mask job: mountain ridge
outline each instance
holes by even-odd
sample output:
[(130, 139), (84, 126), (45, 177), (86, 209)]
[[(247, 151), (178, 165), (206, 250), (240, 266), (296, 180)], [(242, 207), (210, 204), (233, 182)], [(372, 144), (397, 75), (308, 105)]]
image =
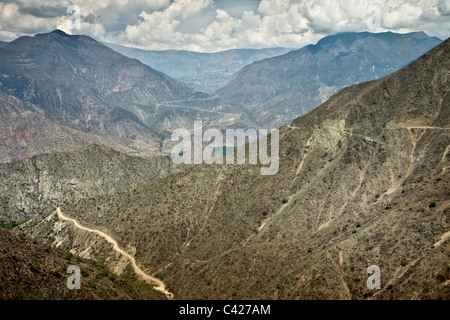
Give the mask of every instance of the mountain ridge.
[(314, 45), (309, 45), (283, 55), (255, 62), (243, 68), (233, 75), (226, 84), (215, 92), (217, 96), (244, 107), (262, 124), (276, 127), (288, 123), (297, 116), (305, 114), (326, 100), (334, 93), (347, 86), (385, 76), (409, 63), (439, 43), (440, 39), (429, 37), (423, 33), (396, 34), (391, 32), (387, 33), (376, 33), (363, 32), (359, 33), (342, 33), (326, 37), (320, 40)]
[(110, 43), (104, 43), (109, 47), (127, 56), (135, 58), (139, 60), (143, 63), (172, 76), (182, 81), (199, 90), (211, 93), (229, 77), (235, 73), (241, 67), (253, 62), (267, 57), (276, 56), (295, 49), (281, 47), (258, 49), (232, 49), (223, 51), (208, 53), (196, 52), (184, 50), (146, 50), (118, 45)]
[[(203, 118), (205, 126), (218, 125), (224, 127), (243, 124), (247, 126), (254, 122), (245, 111), (240, 111), (219, 99), (215, 99), (141, 63), (118, 53), (89, 37), (81, 35), (68, 35), (60, 31), (23, 37), (0, 46), (0, 57), (2, 61), (0, 68), (0, 103), (8, 109), (15, 109), (13, 113), (5, 112), (0, 122), (1, 141), (9, 141), (0, 157), (0, 161), (5, 162), (48, 151), (65, 151), (84, 147), (90, 143), (100, 143), (124, 152), (135, 155), (149, 156), (157, 154), (167, 154), (170, 149), (170, 133), (181, 126), (190, 126), (197, 117)], [(15, 118), (17, 131), (27, 133), (27, 139), (23, 140), (12, 137), (11, 117)], [(47, 128), (46, 123), (55, 128), (54, 133)], [(41, 140), (44, 131), (48, 144)], [(65, 141), (70, 141), (66, 150)]]
[[(450, 111), (449, 96), (450, 38), (442, 43), (400, 70), (383, 78), (345, 88), (313, 111), (280, 128), (280, 164), (278, 175), (260, 176), (258, 165), (197, 165), (139, 187), (132, 191), (125, 191), (95, 199), (81, 199), (61, 207), (65, 214), (88, 226), (106, 230), (122, 246), (135, 253), (136, 260), (155, 272), (155, 276), (164, 281), (178, 299), (449, 299), (448, 241), (450, 205), (448, 198), (449, 183), (448, 152), (450, 141), (448, 122)], [(41, 221), (34, 227), (18, 227), (30, 236), (49, 243), (59, 242), (61, 247), (105, 258), (111, 269), (117, 270), (121, 267), (110, 252), (106, 252), (92, 239), (61, 221)], [(382, 286), (377, 292), (366, 288), (367, 268), (372, 264), (381, 268)]]

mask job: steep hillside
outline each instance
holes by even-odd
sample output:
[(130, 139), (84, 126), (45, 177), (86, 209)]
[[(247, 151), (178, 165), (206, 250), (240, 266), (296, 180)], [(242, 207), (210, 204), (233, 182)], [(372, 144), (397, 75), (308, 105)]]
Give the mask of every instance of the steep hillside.
[[(119, 276), (108, 271), (103, 264), (95, 261), (82, 259), (71, 254), (50, 246), (46, 246), (6, 230), (0, 228), (0, 300), (55, 300), (68, 299), (73, 300), (84, 299), (146, 299), (157, 300), (164, 299), (163, 295), (156, 291), (150, 286), (137, 282), (132, 274), (126, 274)], [(81, 289), (69, 290), (66, 283), (69, 276), (66, 272), (68, 265), (77, 265), (81, 270)]]
[(82, 148), (93, 143), (100, 144), (110, 147), (125, 153), (146, 155), (154, 150), (158, 149), (153, 140), (149, 141), (154, 147), (152, 149), (145, 150), (142, 146), (149, 146), (132, 139), (118, 138), (113, 136), (84, 132), (61, 124), (46, 117), (44, 111), (34, 104), (24, 101), (6, 92), (4, 88), (0, 88), (0, 163), (4, 163), (22, 159), (38, 154), (45, 153), (66, 151), (70, 151)]
[(0, 48), (3, 62), (1, 67), (2, 75), (1, 81), (3, 86), (7, 88), (17, 96), (44, 108), (51, 116), (62, 118), (69, 123), (75, 119), (79, 119), (79, 112), (87, 112), (85, 104), (89, 102), (91, 107), (103, 108), (108, 107), (120, 107), (133, 103), (146, 105), (159, 101), (172, 100), (186, 98), (194, 94), (194, 90), (174, 79), (143, 64), (136, 60), (124, 56), (116, 52), (87, 36), (74, 36), (68, 35), (61, 31), (57, 30), (50, 33), (37, 35), (33, 37), (21, 37)]
[[(214, 125), (223, 128), (230, 126), (248, 126), (254, 123), (246, 112), (217, 99), (213, 99), (164, 74), (149, 67), (136, 60), (125, 57), (87, 36), (70, 36), (59, 30), (50, 33), (20, 38), (0, 46), (0, 117), (1, 162), (6, 162), (45, 152), (66, 151), (85, 146), (93, 141), (129, 154), (147, 156), (166, 152), (165, 144), (170, 133), (181, 125), (185, 127), (192, 126), (194, 119), (203, 118), (205, 127)], [(46, 141), (42, 138), (45, 133)]]
[[(63, 213), (76, 219), (83, 226), (100, 229), (112, 237), (154, 275), (165, 282), (177, 298), (212, 299), (254, 299), (430, 299), (449, 298), (450, 269), (448, 265), (449, 239), (449, 178), (448, 161), (450, 145), (449, 108), (449, 91), (450, 39), (446, 41), (403, 69), (382, 79), (357, 85), (341, 91), (311, 113), (280, 129), (280, 168), (277, 175), (261, 176), (258, 166), (242, 165), (215, 166), (199, 165), (133, 190), (93, 199), (85, 199), (60, 206)], [(71, 223), (54, 218), (19, 227), (29, 235), (83, 255), (104, 259), (111, 269), (120, 272), (122, 267), (113, 252), (102, 249), (103, 244)], [(381, 268), (382, 290), (370, 290), (366, 287), (367, 269), (372, 264)]]
[[(0, 162), (7, 162), (27, 157), (38, 153), (67, 150), (75, 148), (79, 148), (90, 142), (96, 141), (94, 137), (86, 133), (79, 132), (79, 136), (75, 134), (76, 130), (59, 125), (45, 117), (42, 110), (30, 103), (27, 103), (5, 92), (4, 88), (0, 88)], [(58, 141), (65, 141), (59, 145)]]
[(439, 39), (430, 37), (423, 33), (397, 34), (391, 32), (374, 34), (366, 32), (360, 33), (344, 33), (325, 37), (315, 45), (310, 45), (283, 55), (256, 62), (243, 68), (232, 77), (226, 85), (216, 91), (217, 96), (228, 100), (232, 103), (245, 106), (261, 125), (276, 127), (286, 124), (296, 117), (305, 114), (325, 101), (333, 94), (345, 87), (365, 81), (378, 79), (399, 69), (440, 43)]
[(18, 161), (4, 164), (0, 164), (0, 175), (2, 182), (0, 189), (0, 225), (12, 222), (18, 222), (27, 219), (48, 216), (54, 208), (68, 202), (85, 197), (94, 197), (126, 190), (130, 190), (140, 185), (144, 185), (182, 169), (182, 167), (174, 165), (169, 157), (158, 156), (147, 158), (135, 157), (124, 154), (100, 145), (91, 145), (83, 149), (58, 153), (42, 154)]
[(105, 45), (118, 52), (128, 57), (137, 59), (143, 63), (170, 76), (182, 81), (199, 90), (210, 93), (241, 68), (253, 62), (267, 58), (284, 54), (295, 49), (291, 48), (242, 49), (237, 49), (211, 53), (203, 53), (180, 50), (166, 50), (162, 51), (144, 50), (117, 45), (115, 44), (105, 43)]

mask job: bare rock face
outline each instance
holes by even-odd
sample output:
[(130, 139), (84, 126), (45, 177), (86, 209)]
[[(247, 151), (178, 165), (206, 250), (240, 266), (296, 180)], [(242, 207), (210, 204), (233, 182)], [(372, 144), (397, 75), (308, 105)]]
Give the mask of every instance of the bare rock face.
[[(1, 53), (4, 63), (2, 63), (2, 85), (10, 90), (14, 95), (39, 106), (56, 118), (61, 118), (69, 123), (75, 119), (80, 119), (80, 113), (88, 113), (91, 108), (99, 108), (109, 112), (114, 107), (121, 107), (135, 103), (143, 105), (148, 105), (157, 101), (169, 100), (191, 96), (195, 91), (180, 82), (152, 69), (136, 60), (128, 58), (108, 48), (88, 36), (72, 36), (58, 30), (47, 34), (40, 34), (33, 37), (22, 37), (2, 46)], [(87, 116), (83, 122), (88, 122)], [(88, 123), (83, 123), (89, 128)]]
[(18, 161), (4, 164), (0, 164), (0, 174), (2, 182), (0, 189), (0, 203), (2, 207), (2, 213), (0, 217), (0, 224), (4, 224), (21, 221), (35, 217), (44, 217), (57, 207), (69, 202), (85, 197), (93, 197), (125, 191), (161, 178), (174, 172), (181, 170), (181, 166), (175, 166), (169, 157), (159, 156), (145, 158), (129, 156), (111, 149), (104, 146), (93, 144), (83, 149), (67, 152), (47, 154), (42, 154)]
[[(152, 108), (157, 101), (185, 99), (196, 96), (195, 91), (182, 83), (144, 65), (136, 60), (127, 58), (86, 36), (70, 36), (58, 30), (53, 32), (32, 37), (23, 37), (2, 45), (0, 52), (1, 61), (0, 70), (0, 136), (1, 162), (8, 162), (44, 152), (66, 151), (80, 148), (92, 143), (99, 143), (130, 154), (152, 155), (160, 153), (161, 136), (153, 131), (147, 120), (155, 115)], [(144, 109), (137, 113), (133, 107), (137, 105)]]

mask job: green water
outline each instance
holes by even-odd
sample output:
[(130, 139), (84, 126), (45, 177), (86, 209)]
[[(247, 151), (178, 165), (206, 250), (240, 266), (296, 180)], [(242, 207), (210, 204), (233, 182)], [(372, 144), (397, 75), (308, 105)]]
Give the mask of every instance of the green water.
[(224, 155), (231, 151), (233, 151), (237, 148), (233, 146), (224, 146), (222, 147), (213, 147), (213, 149), (215, 153)]

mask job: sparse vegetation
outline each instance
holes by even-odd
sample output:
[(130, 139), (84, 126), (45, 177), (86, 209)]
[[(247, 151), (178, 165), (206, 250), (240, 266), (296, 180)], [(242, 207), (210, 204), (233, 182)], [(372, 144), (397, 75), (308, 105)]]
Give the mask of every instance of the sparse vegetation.
[(5, 224), (0, 225), (0, 227), (1, 227), (7, 230), (11, 230), (24, 223), (30, 220), (28, 219), (24, 219), (26, 220), (23, 220), (19, 222), (12, 222)]
[[(426, 64), (406, 67), (405, 72), (345, 89), (320, 107), (280, 129), (280, 170), (276, 176), (260, 176), (259, 166), (247, 165), (234, 166), (196, 165), (175, 173), (163, 164), (150, 170), (150, 163), (104, 151), (80, 154), (99, 158), (87, 165), (71, 153), (56, 167), (53, 156), (38, 161), (48, 173), (48, 181), (65, 185), (68, 181), (59, 168), (89, 185), (104, 178), (95, 192), (88, 187), (81, 192), (75, 184), (70, 186), (75, 196), (63, 195), (55, 191), (55, 202), (42, 207), (44, 219), (63, 196), (67, 201), (62, 210), (85, 226), (105, 231), (128, 252), (134, 255), (142, 268), (156, 274), (173, 289), (176, 298), (205, 299), (233, 297), (245, 299), (318, 299), (365, 298), (393, 299), (409, 297), (430, 298), (443, 292), (433, 283), (444, 277), (435, 276), (440, 272), (446, 274), (444, 261), (447, 257), (445, 245), (429, 248), (448, 230), (445, 203), (449, 186), (442, 156), (448, 144), (448, 130), (420, 130), (420, 139), (404, 128), (409, 125), (429, 121), (420, 98), (415, 95), (418, 76), (433, 88), (437, 101), (445, 90), (446, 62), (442, 60), (445, 54), (434, 54)], [(64, 250), (76, 244), (76, 252), (83, 252), (87, 247), (100, 264), (89, 269), (85, 260), (81, 259), (82, 275), (95, 286), (95, 291), (111, 286), (117, 290), (106, 297), (132, 297), (118, 290), (136, 281), (130, 265), (120, 277), (109, 271), (117, 266), (117, 257), (111, 253), (110, 245), (95, 235), (77, 231), (69, 224), (62, 221), (55, 224), (40, 220), (36, 225), (28, 224), (22, 229), (29, 235), (36, 235), (41, 243), (58, 243)], [(48, 269), (42, 268), (42, 259), (48, 254), (56, 254), (56, 249), (38, 250), (33, 247), (28, 256), (34, 260), (25, 266), (37, 265), (42, 270), (58, 270), (58, 273), (44, 272), (47, 277), (66, 276), (64, 267), (79, 260), (76, 256), (59, 253), (56, 264)], [(383, 263), (382, 277), (395, 283), (393, 289), (369, 293), (365, 292), (364, 277), (368, 263)], [(24, 257), (23, 252), (8, 250), (6, 260), (16, 264)], [(6, 212), (26, 216), (21, 203), (9, 203)], [(397, 277), (399, 267), (405, 267), (419, 260), (401, 280)], [(379, 97), (385, 86), (390, 93), (389, 104)], [(305, 141), (311, 141), (313, 147), (305, 154)], [(81, 167), (80, 173), (70, 170), (74, 163)], [(438, 209), (428, 210), (430, 201), (434, 201)], [(350, 292), (348, 297), (341, 281), (346, 282)], [(97, 166), (112, 175), (97, 173)], [(129, 168), (140, 171), (142, 179)], [(29, 200), (36, 208), (42, 204)], [(17, 177), (15, 183), (20, 184), (23, 177)], [(426, 169), (421, 167), (422, 161), (427, 163)], [(20, 164), (30, 169), (25, 161)], [(162, 174), (164, 169), (173, 174)], [(332, 153), (334, 161), (328, 163)], [(438, 176), (443, 178), (436, 184)]]

